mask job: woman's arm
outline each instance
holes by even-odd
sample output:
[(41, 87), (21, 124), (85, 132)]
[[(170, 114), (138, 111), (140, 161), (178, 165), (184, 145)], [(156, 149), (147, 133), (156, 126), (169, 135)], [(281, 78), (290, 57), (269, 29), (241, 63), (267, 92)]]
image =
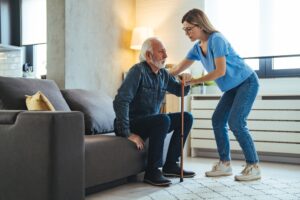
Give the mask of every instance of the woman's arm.
[(172, 74), (174, 76), (176, 76), (186, 69), (192, 65), (194, 61), (192, 60), (185, 59), (183, 60), (173, 68), (169, 70), (170, 74)]
[(192, 85), (202, 83), (208, 81), (212, 81), (218, 79), (220, 77), (224, 76), (226, 72), (226, 59), (224, 55), (223, 57), (219, 57), (214, 59), (216, 67), (216, 69), (208, 74), (197, 79), (192, 79), (190, 84)]

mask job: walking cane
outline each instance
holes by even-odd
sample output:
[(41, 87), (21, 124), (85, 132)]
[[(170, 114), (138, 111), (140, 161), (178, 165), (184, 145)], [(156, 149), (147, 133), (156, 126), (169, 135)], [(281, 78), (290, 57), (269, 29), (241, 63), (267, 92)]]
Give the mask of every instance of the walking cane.
[(184, 130), (184, 88), (185, 82), (184, 84), (184, 79), (182, 79), (181, 84), (181, 152), (180, 169), (181, 170), (180, 177), (180, 182), (183, 182), (183, 146)]

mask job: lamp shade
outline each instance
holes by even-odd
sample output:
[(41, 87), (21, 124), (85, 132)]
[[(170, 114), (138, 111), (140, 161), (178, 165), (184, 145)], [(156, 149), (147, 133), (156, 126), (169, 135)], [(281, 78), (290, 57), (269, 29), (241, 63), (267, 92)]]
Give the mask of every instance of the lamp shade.
[(146, 39), (153, 36), (153, 30), (151, 28), (147, 27), (137, 27), (135, 28), (134, 28), (131, 40), (131, 44), (130, 48), (136, 50), (140, 50), (143, 43)]

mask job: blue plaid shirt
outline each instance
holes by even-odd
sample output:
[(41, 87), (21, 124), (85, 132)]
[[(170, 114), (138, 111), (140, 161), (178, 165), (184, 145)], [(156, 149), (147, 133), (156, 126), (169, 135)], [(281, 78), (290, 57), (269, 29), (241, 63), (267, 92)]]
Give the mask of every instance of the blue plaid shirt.
[[(117, 94), (113, 102), (114, 111), (116, 112), (115, 129), (116, 134), (124, 137), (128, 137), (131, 133), (129, 124), (130, 120), (155, 114), (158, 114), (166, 92), (172, 93), (177, 96), (181, 96), (181, 84), (176, 80), (174, 76), (170, 75), (166, 69), (160, 69), (158, 73), (156, 74), (152, 71), (149, 65), (145, 61), (137, 64), (132, 67), (128, 73), (124, 81), (119, 89)], [(185, 95), (187, 95), (190, 89), (190, 86), (185, 86)]]

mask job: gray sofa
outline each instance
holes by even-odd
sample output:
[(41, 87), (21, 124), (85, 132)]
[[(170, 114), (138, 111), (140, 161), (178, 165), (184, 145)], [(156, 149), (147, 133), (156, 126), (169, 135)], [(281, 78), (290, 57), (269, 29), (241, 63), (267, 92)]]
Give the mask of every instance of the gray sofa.
[[(146, 151), (137, 151), (135, 145), (127, 139), (114, 136), (113, 131), (113, 124), (114, 116), (111, 98), (104, 94), (85, 90), (66, 90), (60, 91), (54, 81), (33, 79), (0, 77), (0, 200), (83, 200), (85, 195), (119, 183), (143, 171), (145, 167)], [(25, 95), (31, 95), (38, 91), (44, 92), (57, 111), (26, 111)]]

